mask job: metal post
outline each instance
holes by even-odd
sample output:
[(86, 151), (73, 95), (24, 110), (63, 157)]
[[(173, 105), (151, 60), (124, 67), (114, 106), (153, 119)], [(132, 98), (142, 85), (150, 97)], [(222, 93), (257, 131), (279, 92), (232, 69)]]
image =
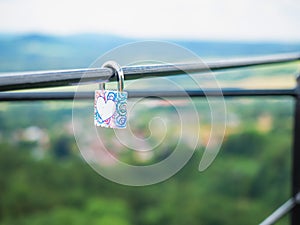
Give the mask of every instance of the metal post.
[(297, 82), (296, 95), (295, 99), (296, 101), (295, 105), (294, 126), (294, 136), (292, 158), (292, 195), (295, 199), (296, 200), (296, 204), (294, 207), (292, 211), (291, 218), (291, 225), (299, 225), (300, 223), (300, 209), (299, 200), (298, 202), (299, 195), (297, 196), (300, 190), (300, 78), (298, 75)]

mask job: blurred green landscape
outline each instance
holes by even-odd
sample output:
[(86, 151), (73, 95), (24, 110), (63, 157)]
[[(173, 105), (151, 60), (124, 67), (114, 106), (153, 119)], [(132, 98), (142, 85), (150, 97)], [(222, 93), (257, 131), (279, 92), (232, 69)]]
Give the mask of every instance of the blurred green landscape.
[[(167, 224), (176, 225), (188, 224), (215, 225), (247, 225), (259, 223), (290, 197), (290, 174), (293, 119), (293, 99), (288, 97), (261, 97), (257, 98), (226, 98), (227, 116), (227, 128), (222, 147), (216, 159), (210, 167), (202, 173), (197, 170), (204, 150), (205, 139), (210, 128), (207, 105), (203, 99), (193, 99), (195, 106), (201, 113), (202, 138), (203, 142), (196, 150), (191, 160), (176, 175), (161, 183), (144, 187), (130, 187), (117, 184), (107, 180), (96, 173), (83, 159), (76, 144), (72, 128), (72, 102), (2, 102), (0, 109), (0, 225), (35, 225), (39, 224), (52, 225), (68, 224), (149, 225)], [(134, 40), (108, 36), (85, 35), (53, 37), (35, 34), (27, 35), (2, 35), (0, 37), (0, 72), (88, 67), (97, 57), (114, 47)], [(300, 66), (296, 63), (290, 63), (285, 65), (258, 67), (242, 70), (221, 72), (216, 76), (222, 87), (265, 88), (292, 88)], [(224, 58), (300, 51), (300, 44), (278, 43), (232, 43), (184, 41), (175, 41), (207, 59)], [(148, 135), (148, 120), (155, 113), (159, 115), (169, 109), (159, 104), (153, 110), (145, 109), (137, 129), (144, 136)], [(123, 157), (131, 163), (144, 164), (158, 160), (162, 157), (158, 154), (147, 160), (141, 161), (130, 152)], [(159, 149), (167, 151), (174, 143), (166, 143)], [(83, 124), (89, 117), (82, 106)], [(277, 224), (288, 224), (289, 219), (288, 215)]]

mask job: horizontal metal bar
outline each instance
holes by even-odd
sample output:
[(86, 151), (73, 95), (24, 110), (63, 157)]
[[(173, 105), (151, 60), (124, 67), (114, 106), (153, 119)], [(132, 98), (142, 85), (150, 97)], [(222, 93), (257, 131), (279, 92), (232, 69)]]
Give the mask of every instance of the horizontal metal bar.
[[(0, 74), (0, 91), (18, 90), (22, 89), (37, 88), (41, 88), (59, 86), (75, 85), (81, 82), (106, 82), (114, 79), (112, 70), (108, 68), (90, 68), (86, 69), (81, 69), (46, 71), (26, 72), (8, 73)], [(295, 61), (300, 60), (300, 53), (291, 53), (287, 54), (282, 54), (259, 57), (254, 57), (238, 59), (225, 60), (205, 63), (207, 65), (196, 63), (169, 65), (159, 65), (133, 66), (123, 67), (125, 78), (127, 80), (135, 79), (150, 76), (166, 76), (177, 75), (187, 73), (192, 73), (210, 71), (216, 71), (228, 69), (242, 68), (252, 66), (271, 64)]]
[[(171, 97), (178, 98), (187, 96), (194, 97), (204, 97), (208, 96), (215, 97), (240, 97), (263, 96), (295, 96), (295, 89), (223, 89), (221, 90), (210, 89), (206, 90), (186, 90), (185, 92), (179, 91), (128, 91), (128, 98), (150, 98)], [(94, 92), (31, 92), (0, 92), (0, 101), (29, 101), (52, 100), (73, 100), (75, 95), (77, 100), (90, 100), (94, 98)]]

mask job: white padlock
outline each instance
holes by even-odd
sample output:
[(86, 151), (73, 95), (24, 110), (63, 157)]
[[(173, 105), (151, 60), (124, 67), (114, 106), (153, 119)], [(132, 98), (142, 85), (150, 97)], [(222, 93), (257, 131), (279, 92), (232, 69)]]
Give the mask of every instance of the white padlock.
[(127, 118), (127, 92), (123, 92), (124, 84), (124, 74), (122, 68), (115, 61), (109, 61), (103, 64), (102, 68), (110, 68), (114, 70), (115, 75), (117, 75), (118, 85), (118, 91), (112, 90), (105, 90), (105, 84), (103, 83), (100, 85), (101, 89), (95, 91), (94, 112), (94, 125), (98, 126), (110, 128), (126, 128)]

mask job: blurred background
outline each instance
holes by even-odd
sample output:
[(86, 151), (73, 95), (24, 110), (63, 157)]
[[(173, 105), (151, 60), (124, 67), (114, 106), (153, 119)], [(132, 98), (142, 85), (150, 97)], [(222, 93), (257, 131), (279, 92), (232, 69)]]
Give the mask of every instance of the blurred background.
[[(219, 155), (208, 169), (200, 173), (197, 168), (205, 145), (200, 144), (192, 158), (181, 171), (171, 178), (161, 183), (144, 187), (123, 186), (107, 180), (96, 173), (82, 158), (74, 138), (72, 124), (72, 102), (0, 102), (0, 225), (16, 224), (25, 225), (46, 224), (50, 225), (71, 224), (147, 225), (168, 224), (176, 225), (187, 224), (215, 225), (222, 224), (258, 224), (290, 197), (290, 176), (293, 117), (293, 99), (286, 97), (262, 97), (257, 98), (226, 98), (227, 116), (227, 129)], [(120, 45), (141, 40), (163, 40), (178, 44), (196, 53), (205, 61), (289, 52), (300, 52), (300, 3), (296, 0), (271, 0), (179, 1), (115, 1), (27, 0), (0, 0), (0, 72), (85, 68), (104, 53)], [(289, 63), (275, 66), (259, 66), (246, 69), (220, 72), (215, 74), (221, 87), (266, 88), (292, 88), (299, 73), (299, 63)], [(136, 134), (142, 138), (149, 137), (148, 122), (154, 115), (158, 116), (173, 110), (158, 101), (150, 100), (144, 104), (153, 106), (142, 111), (143, 116), (136, 125)], [(209, 137), (210, 123), (206, 116), (210, 113), (205, 100), (195, 99), (194, 104), (201, 113), (202, 139)], [(150, 164), (160, 160), (162, 156), (158, 153), (145, 158), (129, 151), (121, 157), (128, 162), (139, 165)], [(158, 149), (164, 152), (173, 147), (174, 143), (169, 142)], [(288, 216), (278, 224), (288, 224)], [(71, 88), (61, 88), (57, 90), (74, 90)], [(90, 117), (83, 111), (83, 118)]]

